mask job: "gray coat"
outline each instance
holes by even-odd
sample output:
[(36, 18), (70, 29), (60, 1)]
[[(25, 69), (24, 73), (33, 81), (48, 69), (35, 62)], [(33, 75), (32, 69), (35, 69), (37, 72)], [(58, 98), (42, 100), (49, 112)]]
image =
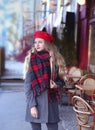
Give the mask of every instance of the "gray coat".
[[(33, 93), (31, 87), (31, 74), (29, 71), (26, 76), (25, 82), (24, 85), (26, 98), (27, 102), (26, 109), (26, 113), (25, 120), (29, 122), (41, 123), (45, 123), (50, 122), (54, 123), (59, 121), (58, 105), (58, 102), (57, 101), (55, 102), (48, 103), (48, 97), (47, 90), (46, 90), (43, 92), (42, 92), (40, 96), (36, 97), (33, 96)], [(30, 112), (30, 108), (34, 106), (37, 106), (38, 112), (38, 117), (37, 119), (32, 117), (31, 113)]]

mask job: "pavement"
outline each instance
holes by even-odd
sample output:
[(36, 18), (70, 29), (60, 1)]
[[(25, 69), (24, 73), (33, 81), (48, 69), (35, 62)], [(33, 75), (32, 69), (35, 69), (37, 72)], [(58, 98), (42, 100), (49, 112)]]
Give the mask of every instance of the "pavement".
[[(32, 130), (29, 123), (27, 122), (25, 122), (25, 117), (26, 101), (24, 92), (23, 87), (23, 83), (13, 82), (15, 83), (1, 83), (0, 90), (0, 130)], [(67, 98), (66, 96), (63, 96), (61, 102), (61, 104), (59, 104), (59, 113), (60, 121), (58, 125), (59, 125), (59, 130), (77, 130), (77, 123), (74, 111), (73, 112), (72, 106), (66, 106)], [(7, 61), (6, 64), (6, 69), (8, 70), (6, 74), (4, 74), (8, 76), (10, 72), (10, 76), (12, 73), (12, 69), (13, 71), (13, 73), (17, 72), (18, 77), (21, 77), (22, 75), (22, 73), (23, 63), (19, 63), (19, 67), (17, 67), (18, 63), (19, 62), (13, 61)], [(42, 124), (42, 130), (47, 130), (46, 125), (44, 124)]]

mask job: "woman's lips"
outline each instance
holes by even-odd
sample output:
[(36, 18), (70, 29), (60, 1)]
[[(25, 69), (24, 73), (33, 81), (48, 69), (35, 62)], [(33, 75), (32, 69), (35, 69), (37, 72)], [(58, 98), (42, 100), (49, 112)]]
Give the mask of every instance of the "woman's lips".
[(37, 50), (39, 49), (41, 48), (37, 48)]

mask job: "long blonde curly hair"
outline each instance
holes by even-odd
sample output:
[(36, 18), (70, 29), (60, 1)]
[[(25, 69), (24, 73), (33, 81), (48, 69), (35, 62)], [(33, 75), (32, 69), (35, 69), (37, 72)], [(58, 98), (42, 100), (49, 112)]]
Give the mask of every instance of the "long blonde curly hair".
[[(61, 79), (66, 79), (67, 71), (67, 70), (64, 58), (62, 56), (59, 52), (57, 48), (53, 43), (49, 43), (48, 41), (45, 41), (45, 50), (49, 52), (50, 56), (50, 61), (51, 71), (51, 75), (55, 69), (55, 65), (58, 69), (58, 74)], [(25, 79), (27, 71), (28, 71), (30, 61), (30, 57), (32, 53), (36, 53), (35, 47), (33, 45), (30, 51), (29, 49), (28, 55), (25, 57), (24, 67), (23, 76), (24, 80)]]

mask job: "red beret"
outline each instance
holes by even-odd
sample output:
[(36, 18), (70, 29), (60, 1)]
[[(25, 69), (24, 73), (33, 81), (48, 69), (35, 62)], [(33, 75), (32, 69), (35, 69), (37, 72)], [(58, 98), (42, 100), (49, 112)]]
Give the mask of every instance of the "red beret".
[(54, 43), (54, 39), (53, 36), (47, 33), (48, 32), (40, 31), (36, 31), (34, 34), (34, 38), (41, 38), (52, 43), (53, 41)]

